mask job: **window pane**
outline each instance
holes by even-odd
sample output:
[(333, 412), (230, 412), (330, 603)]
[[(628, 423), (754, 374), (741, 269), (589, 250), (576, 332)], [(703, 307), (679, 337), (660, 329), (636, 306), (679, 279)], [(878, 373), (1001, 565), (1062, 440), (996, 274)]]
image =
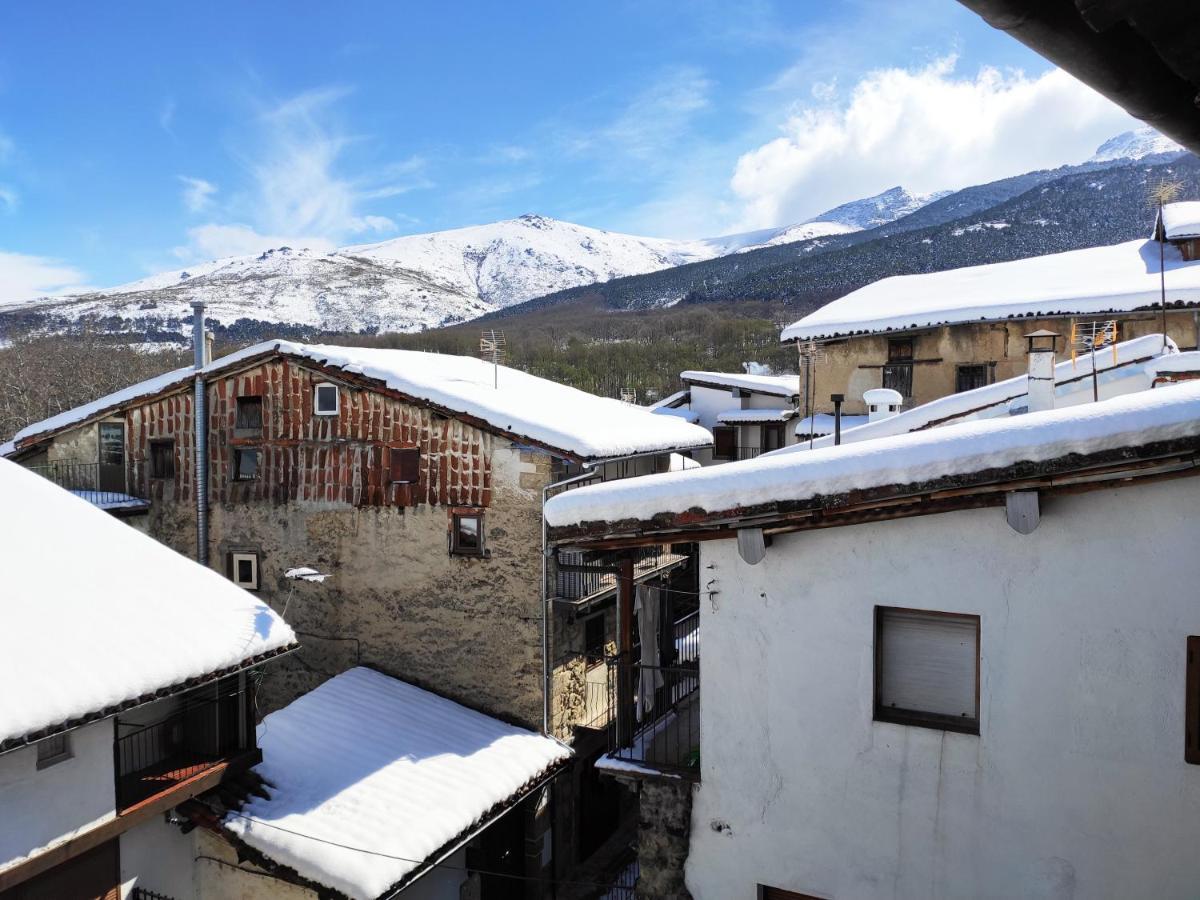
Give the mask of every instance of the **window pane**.
[(727, 426), (718, 426), (713, 429), (714, 443), (714, 457), (730, 459), (736, 454), (737, 442), (736, 428)]
[(235, 480), (253, 480), (257, 476), (258, 459), (258, 455), (257, 451), (247, 450), (239, 450), (235, 452)]
[(900, 610), (881, 609), (880, 614), (880, 706), (888, 708), (972, 719), (976, 716), (977, 619), (969, 616), (938, 615)]
[(888, 345), (888, 362), (913, 360), (913, 342), (910, 340), (891, 340)]
[(253, 560), (246, 558), (239, 558), (237, 561), (237, 582), (244, 584), (252, 583), (254, 581)]
[(481, 522), (479, 518), (474, 516), (460, 516), (456, 518), (457, 536), (457, 545), (460, 550), (478, 550), (480, 546), (480, 530)]
[(988, 367), (984, 365), (966, 365), (957, 368), (956, 389), (959, 392), (976, 389), (987, 385), (988, 381)]
[(124, 425), (120, 423), (101, 423), (99, 427), (99, 463), (106, 465), (124, 465)]
[(316, 408), (318, 412), (331, 413), (337, 411), (337, 401), (338, 399), (336, 387), (329, 385), (321, 385), (316, 388)]
[(236, 423), (235, 427), (240, 430), (262, 430), (262, 397), (238, 397), (237, 402)]

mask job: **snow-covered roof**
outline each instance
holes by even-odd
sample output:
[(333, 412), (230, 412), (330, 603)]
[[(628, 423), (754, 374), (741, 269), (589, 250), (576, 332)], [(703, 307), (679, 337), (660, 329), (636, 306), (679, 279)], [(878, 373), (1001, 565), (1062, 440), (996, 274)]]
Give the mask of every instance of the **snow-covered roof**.
[(799, 394), (799, 384), (798, 377), (794, 375), (754, 375), (738, 373), (727, 373), (689, 370), (681, 373), (680, 377), (685, 383), (704, 386), (746, 390), (751, 392), (783, 397), (790, 397)]
[(717, 419), (721, 423), (733, 425), (775, 422), (784, 422), (797, 414), (795, 409), (789, 407), (777, 409), (735, 409), (722, 412), (718, 414)]
[(666, 408), (676, 408), (687, 403), (690, 399), (690, 390), (686, 388), (673, 393), (647, 406), (650, 410), (655, 411)]
[[(873, 422), (864, 417), (854, 426), (847, 424), (849, 417), (843, 416), (842, 444), (907, 433), (950, 422), (1008, 415), (1010, 405), (1028, 394), (1028, 375), (1023, 374), (967, 391), (951, 394)], [(1133, 365), (1141, 359), (1147, 367), (1161, 365), (1161, 360), (1180, 355), (1174, 341), (1168, 338), (1164, 344), (1162, 334), (1151, 334), (1118, 343), (1115, 348), (1106, 348), (1097, 352), (1095, 363), (1102, 391), (1106, 383), (1139, 374)], [(1081, 354), (1075, 360), (1067, 359), (1055, 365), (1056, 400), (1059, 404), (1082, 391), (1091, 400), (1092, 359), (1090, 354)], [(808, 449), (807, 443), (772, 452), (782, 453)], [(815, 441), (816, 448), (832, 445), (832, 438), (826, 437)], [(831, 426), (825, 434), (830, 436), (834, 432)], [(1147, 385), (1153, 376), (1146, 373)]]
[(0, 582), (0, 731), (0, 746), (112, 711), (155, 692), (235, 667), (295, 643), (293, 631), (270, 607), (214, 571), (204, 568), (47, 480), (7, 460), (0, 460), (0, 490), (5, 514), (0, 517), (0, 540), (4, 561)]
[[(252, 797), (225, 821), (225, 826), (242, 840), (306, 878), (355, 898), (374, 898), (416, 873), (426, 861), (436, 862), (438, 851), (449, 852), (454, 841), (519, 797), (570, 756), (570, 751), (557, 741), (508, 724), (371, 669), (359, 667), (343, 672), (263, 720), (258, 733), (264, 759), (255, 769), (268, 783), (270, 798)], [(335, 843), (373, 852), (345, 849)]]
[[(884, 278), (832, 302), (784, 329), (780, 340), (813, 339), (1020, 317), (1078, 314), (1096, 314), (1152, 307), (1160, 303), (1159, 259), (1160, 245), (1157, 241), (1136, 240), (1131, 242), (932, 273)], [(1184, 262), (1177, 247), (1165, 247), (1167, 303), (1200, 303), (1200, 261)]]
[(1200, 435), (1200, 382), (1188, 382), (1078, 406), (997, 419), (966, 422), (940, 428), (804, 452), (781, 452), (715, 467), (625, 479), (566, 492), (551, 499), (544, 510), (548, 525), (558, 528), (590, 522), (648, 521), (661, 514), (724, 514), (761, 504), (834, 498), (854, 490), (929, 482), (936, 479), (1061, 458), (1071, 454), (1087, 454)]
[(662, 416), (669, 416), (694, 424), (698, 423), (700, 418), (700, 413), (687, 407), (680, 407), (662, 406), (664, 407), (653, 408), (650, 410), (652, 414)]
[[(274, 352), (382, 381), (387, 387), (455, 413), (474, 417), (497, 429), (587, 459), (708, 446), (713, 441), (708, 431), (694, 424), (613, 399), (604, 398), (507, 367), (499, 366), (498, 387), (493, 387), (495, 375), (491, 364), (472, 357), (402, 350), (303, 344), (279, 340), (256, 344), (211, 362), (203, 371), (213, 375), (253, 357)], [(154, 394), (187, 381), (195, 371), (180, 369), (127, 388), (25, 428), (14, 437), (13, 443), (90, 419), (133, 399)]]
[[(835, 416), (824, 413), (818, 413), (799, 420), (794, 431), (795, 435), (832, 435), (835, 430)], [(841, 415), (841, 425), (843, 436), (847, 430), (866, 424), (869, 416), (861, 415)]]
[(1167, 240), (1179, 240), (1200, 237), (1200, 201), (1182, 201), (1165, 204), (1162, 210), (1162, 218)]

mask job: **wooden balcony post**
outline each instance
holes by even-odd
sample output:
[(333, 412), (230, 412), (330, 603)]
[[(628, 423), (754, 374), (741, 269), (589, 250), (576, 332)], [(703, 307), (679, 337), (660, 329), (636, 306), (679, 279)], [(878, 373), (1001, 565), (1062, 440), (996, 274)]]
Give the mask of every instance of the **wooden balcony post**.
[(634, 553), (628, 550), (617, 559), (618, 615), (617, 715), (616, 720), (618, 748), (625, 746), (631, 741), (634, 721), (633, 694), (633, 622), (635, 585), (634, 576)]

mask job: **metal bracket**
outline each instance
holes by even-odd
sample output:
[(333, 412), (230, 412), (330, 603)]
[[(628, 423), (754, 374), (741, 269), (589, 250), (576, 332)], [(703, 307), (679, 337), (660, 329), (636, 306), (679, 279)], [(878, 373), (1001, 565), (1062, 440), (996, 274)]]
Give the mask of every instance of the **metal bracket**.
[(766, 554), (766, 542), (762, 528), (743, 528), (737, 530), (737, 539), (738, 551), (741, 558), (750, 565), (756, 565), (764, 559)]
[(1014, 491), (1006, 493), (1006, 517), (1008, 525), (1019, 534), (1027, 535), (1033, 532), (1038, 526), (1040, 522), (1040, 502), (1038, 490), (1027, 490), (1025, 491)]

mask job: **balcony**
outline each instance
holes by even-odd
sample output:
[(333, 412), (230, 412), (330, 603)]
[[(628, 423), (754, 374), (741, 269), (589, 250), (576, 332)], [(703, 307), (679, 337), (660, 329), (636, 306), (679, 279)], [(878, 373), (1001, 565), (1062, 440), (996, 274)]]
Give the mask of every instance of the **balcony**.
[[(256, 748), (251, 696), (238, 688), (235, 682), (201, 690), (206, 696), (188, 695), (172, 710), (148, 723), (117, 720), (114, 753), (117, 778), (116, 788), (118, 813), (124, 814), (155, 799), (210, 780), (202, 776), (230, 768), (245, 768), (262, 758)], [(212, 786), (206, 783), (200, 789)]]
[[(617, 575), (610, 569), (597, 566), (595, 571), (565, 571), (561, 568), (556, 572), (555, 597), (557, 601), (582, 605), (601, 599), (617, 591)], [(673, 552), (671, 545), (654, 545), (637, 549), (634, 564), (634, 580), (639, 583), (664, 574), (685, 564), (689, 558), (687, 554)], [(558, 566), (586, 566), (595, 558), (583, 551), (559, 551), (557, 555)]]
[(53, 463), (31, 466), (30, 470), (98, 507), (117, 515), (147, 511), (150, 505), (147, 500), (136, 497), (116, 488), (123, 487), (123, 472), (118, 476), (108, 470), (114, 467), (99, 464), (70, 461), (62, 461)]
[(609, 754), (600, 767), (616, 771), (659, 772), (699, 780), (700, 719), (699, 660), (694, 664), (671, 666), (652, 666), (622, 661), (612, 661), (609, 671), (613, 688), (609, 693), (615, 705), (610, 712), (611, 721)]

